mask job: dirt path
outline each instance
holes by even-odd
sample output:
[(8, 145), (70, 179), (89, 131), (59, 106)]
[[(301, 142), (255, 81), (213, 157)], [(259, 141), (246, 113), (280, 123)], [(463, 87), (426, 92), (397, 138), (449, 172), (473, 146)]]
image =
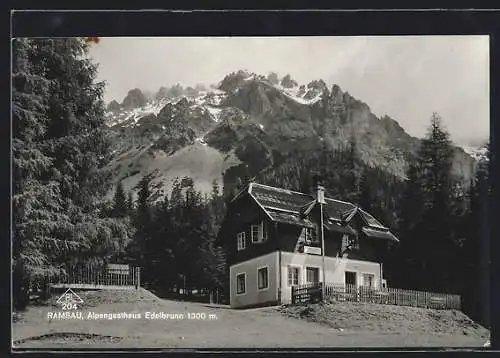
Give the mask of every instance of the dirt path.
[[(332, 328), (320, 324), (283, 316), (276, 308), (267, 308), (244, 310), (235, 310), (196, 303), (182, 302), (155, 299), (138, 301), (134, 303), (115, 303), (101, 304), (83, 309), (85, 315), (89, 312), (116, 313), (120, 312), (141, 313), (142, 319), (114, 320), (104, 319), (96, 320), (47, 320), (47, 313), (55, 307), (31, 307), (22, 316), (22, 320), (13, 324), (13, 340), (17, 348), (42, 348), (165, 348), (171, 347), (186, 348), (256, 348), (329, 347), (416, 347), (420, 346), (480, 347), (484, 344), (484, 339), (462, 335), (419, 335), (396, 332), (384, 332), (373, 330), (355, 330)], [(184, 319), (145, 319), (146, 312), (162, 312), (166, 314), (184, 314)], [(186, 315), (200, 313), (205, 315), (205, 319), (188, 319)], [(44, 339), (43, 335), (50, 335)]]

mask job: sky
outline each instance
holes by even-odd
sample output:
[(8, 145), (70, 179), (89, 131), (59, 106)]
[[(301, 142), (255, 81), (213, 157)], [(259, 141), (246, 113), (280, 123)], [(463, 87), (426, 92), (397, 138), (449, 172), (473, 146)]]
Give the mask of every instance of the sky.
[(129, 90), (135, 88), (155, 92), (162, 86), (170, 86), (176, 83), (193, 86), (199, 83), (207, 85), (218, 83), (227, 74), (241, 69), (265, 75), (272, 71), (282, 76), (289, 73), (299, 84), (306, 84), (315, 79), (322, 79), (330, 86), (337, 84), (345, 91), (368, 104), (374, 114), (378, 116), (388, 115), (397, 120), (409, 134), (420, 137), (424, 135), (433, 111), (439, 113), (454, 142), (464, 144), (470, 140), (483, 140), (489, 137), (489, 36), (401, 36), (371, 37), (225, 37), (101, 38), (100, 42), (91, 46), (90, 55), (99, 64), (98, 79), (106, 81), (105, 102), (116, 99), (120, 103)]

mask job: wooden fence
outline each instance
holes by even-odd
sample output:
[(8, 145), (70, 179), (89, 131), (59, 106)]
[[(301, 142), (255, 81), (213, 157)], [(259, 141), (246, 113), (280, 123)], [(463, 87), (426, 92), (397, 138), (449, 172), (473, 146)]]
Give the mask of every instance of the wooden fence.
[(140, 268), (126, 265), (119, 267), (102, 267), (98, 268), (90, 267), (79, 267), (68, 269), (66, 274), (60, 276), (50, 282), (50, 286), (55, 287), (66, 287), (89, 288), (124, 288), (133, 287), (138, 288), (140, 285)]
[[(395, 305), (439, 309), (461, 309), (460, 295), (426, 292), (422, 291), (408, 290), (394, 288), (376, 289), (368, 287), (357, 287), (353, 285), (346, 285), (326, 284), (324, 301), (329, 302), (352, 302), (371, 303)], [(292, 303), (317, 302), (323, 300), (322, 293), (322, 283), (317, 283), (292, 287)]]

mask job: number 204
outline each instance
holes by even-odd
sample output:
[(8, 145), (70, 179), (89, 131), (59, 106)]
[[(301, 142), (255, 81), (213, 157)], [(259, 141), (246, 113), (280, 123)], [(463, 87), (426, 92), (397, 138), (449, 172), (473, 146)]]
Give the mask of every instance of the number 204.
[(77, 305), (74, 303), (63, 303), (62, 306), (62, 310), (77, 310)]

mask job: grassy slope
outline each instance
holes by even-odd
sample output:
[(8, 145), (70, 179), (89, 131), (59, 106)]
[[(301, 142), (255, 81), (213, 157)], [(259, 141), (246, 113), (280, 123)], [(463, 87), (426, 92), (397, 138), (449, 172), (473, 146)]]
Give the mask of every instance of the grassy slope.
[(486, 340), (489, 336), (488, 330), (473, 321), (461, 311), (453, 310), (439, 310), (387, 305), (349, 303), (344, 302), (340, 303), (318, 304), (309, 304), (285, 307), (281, 309), (282, 314), (288, 317), (296, 318), (318, 323), (338, 330), (379, 331), (388, 333), (407, 334), (419, 334), (423, 335), (444, 334), (475, 337)]
[[(91, 348), (202, 347), (212, 348), (225, 347), (241, 348), (264, 347), (416, 347), (420, 346), (481, 347), (486, 339), (479, 328), (474, 328), (468, 319), (458, 312), (442, 313), (432, 311), (427, 314), (410, 309), (381, 306), (376, 309), (365, 306), (337, 306), (334, 311), (336, 322), (343, 326), (342, 330), (335, 328), (335, 324), (324, 324), (324, 320), (318, 319), (321, 323), (293, 318), (305, 307), (283, 308), (265, 308), (245, 310), (234, 310), (224, 307), (185, 302), (162, 300), (142, 289), (138, 291), (107, 291), (81, 293), (86, 305), (82, 311), (107, 312), (141, 312), (152, 311), (170, 313), (196, 313), (215, 314), (218, 319), (194, 320), (89, 320), (54, 320), (49, 322), (46, 317), (47, 312), (56, 308), (49, 306), (31, 307), (19, 316), (13, 327), (13, 337), (16, 347), (25, 348), (39, 347), (44, 348)], [(321, 307), (312, 305), (312, 309), (316, 317), (320, 318)], [(459, 331), (463, 326), (470, 331), (467, 335)]]

